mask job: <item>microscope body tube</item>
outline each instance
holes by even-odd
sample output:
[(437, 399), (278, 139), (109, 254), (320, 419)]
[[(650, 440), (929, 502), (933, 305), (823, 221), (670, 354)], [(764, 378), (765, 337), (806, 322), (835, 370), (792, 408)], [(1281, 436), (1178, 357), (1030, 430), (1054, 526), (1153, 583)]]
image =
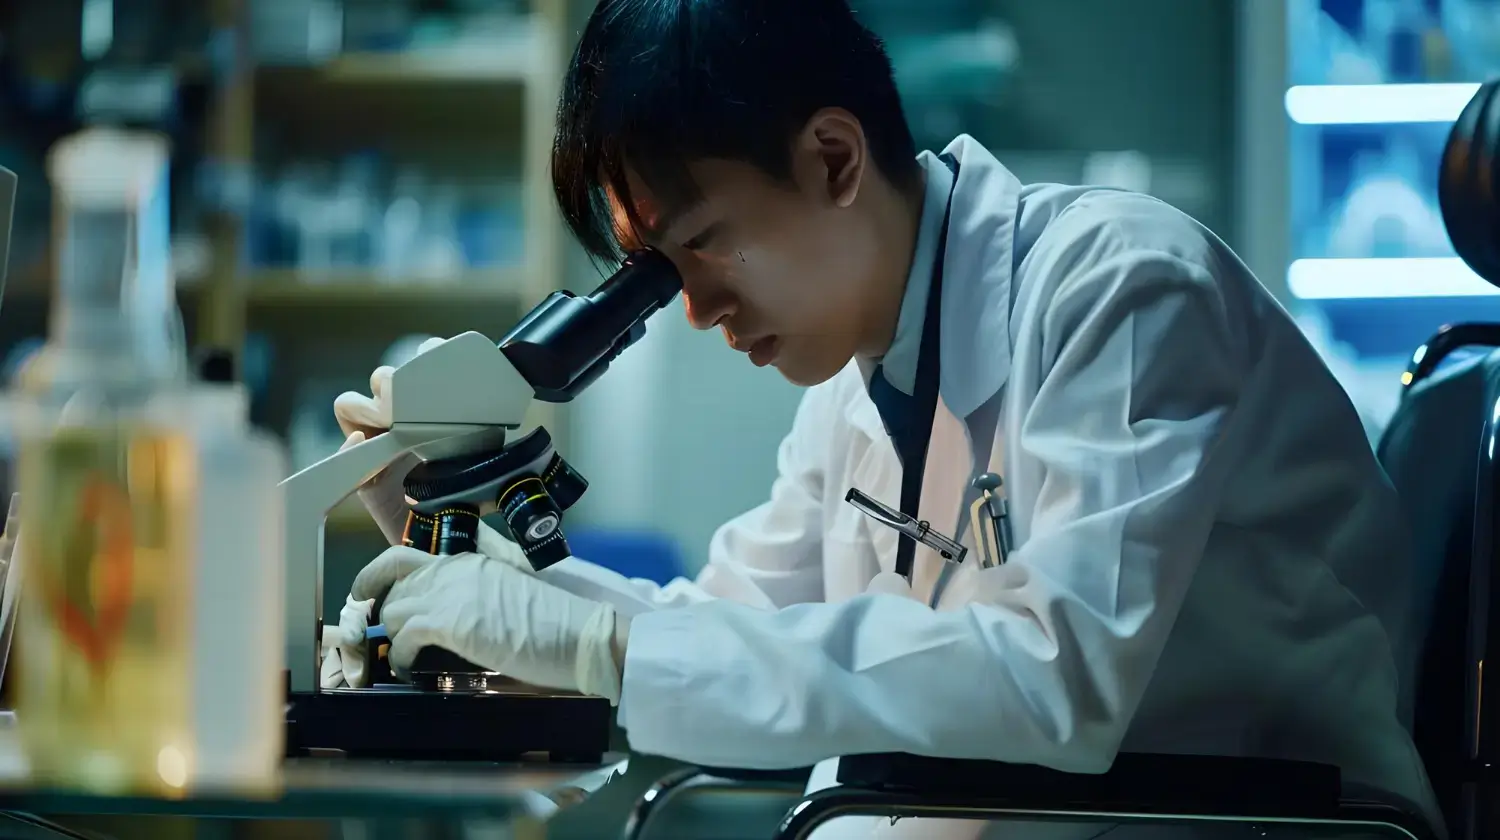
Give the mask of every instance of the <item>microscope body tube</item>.
[(544, 402), (564, 403), (570, 401), (601, 376), (613, 360), (645, 334), (645, 320), (668, 304), (681, 290), (682, 282), (675, 268), (663, 254), (650, 250), (636, 252), (626, 259), (620, 269), (591, 294), (582, 298), (567, 292), (555, 292), (533, 310), (499, 342), (500, 349)]

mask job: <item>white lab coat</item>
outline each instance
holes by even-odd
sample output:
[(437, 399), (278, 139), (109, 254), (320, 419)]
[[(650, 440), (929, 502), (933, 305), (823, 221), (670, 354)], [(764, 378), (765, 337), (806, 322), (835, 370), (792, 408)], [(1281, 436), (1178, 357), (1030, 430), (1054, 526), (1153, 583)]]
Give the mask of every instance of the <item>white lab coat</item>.
[[(947, 149), (960, 160), (943, 283), (941, 400), (930, 443), (920, 516), (952, 535), (966, 519), (970, 479), (988, 470), (1004, 474), (1017, 548), (1006, 566), (985, 570), (966, 564), (944, 586), (936, 611), (927, 605), (944, 562), (920, 548), (911, 597), (865, 593), (874, 575), (893, 567), (897, 537), (843, 501), (851, 485), (894, 505), (901, 471), (857, 364), (807, 393), (780, 451), (771, 500), (721, 527), (699, 578), (665, 586), (627, 580), (575, 559), (548, 570), (551, 580), (634, 614), (623, 678), (621, 720), (635, 749), (716, 766), (773, 767), (820, 763), (812, 788), (832, 783), (836, 755), (891, 751), (1027, 763), (1080, 772), (1103, 772), (1120, 750), (1298, 758), (1339, 764), (1349, 779), (1379, 786), (1436, 813), (1419, 758), (1404, 727), (1413, 654), (1403, 517), (1346, 397), (1289, 317), (1220, 239), (1185, 215), (1151, 198), (1120, 191), (1021, 183), (978, 143), (962, 136)], [(826, 836), (975, 837), (976, 824), (850, 819), (830, 824)], [(1092, 837), (1100, 827), (1074, 827), (1044, 835)], [(1044, 836), (1035, 826), (985, 836)]]

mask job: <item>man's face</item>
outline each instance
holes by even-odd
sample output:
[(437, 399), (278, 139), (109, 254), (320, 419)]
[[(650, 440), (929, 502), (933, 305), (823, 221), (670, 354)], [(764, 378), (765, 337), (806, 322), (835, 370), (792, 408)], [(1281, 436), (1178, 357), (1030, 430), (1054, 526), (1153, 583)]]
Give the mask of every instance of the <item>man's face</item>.
[(628, 184), (640, 219), (653, 232), (648, 243), (662, 251), (681, 273), (689, 322), (698, 329), (721, 328), (728, 343), (758, 366), (774, 365), (785, 378), (798, 385), (814, 385), (832, 377), (869, 343), (874, 303), (868, 281), (878, 253), (874, 235), (856, 207), (839, 199), (827, 161), (814, 148), (796, 150), (792, 183), (777, 182), (748, 163), (709, 160), (690, 166), (703, 200), (680, 210), (658, 206), (641, 180), (631, 174)]

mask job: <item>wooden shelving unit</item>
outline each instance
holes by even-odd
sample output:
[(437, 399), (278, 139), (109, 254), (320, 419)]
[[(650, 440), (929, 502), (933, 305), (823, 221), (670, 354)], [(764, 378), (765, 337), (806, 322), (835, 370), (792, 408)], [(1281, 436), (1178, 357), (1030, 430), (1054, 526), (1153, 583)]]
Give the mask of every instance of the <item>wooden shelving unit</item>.
[[(561, 233), (548, 176), (553, 117), (568, 43), (567, 0), (530, 0), (530, 14), (511, 37), (480, 49), (419, 50), (397, 53), (346, 53), (317, 67), (257, 67), (252, 59), (245, 20), (252, 0), (211, 0), (219, 28), (234, 33), (229, 73), (219, 78), (208, 124), (208, 154), (235, 188), (250, 188), (254, 177), (259, 127), (270, 122), (293, 127), (296, 140), (332, 154), (354, 150), (373, 138), (403, 154), (492, 156), (521, 177), (524, 253), (515, 267), (473, 270), (435, 279), (387, 278), (370, 271), (318, 272), (242, 268), (243, 213), (227, 213), (207, 221), (210, 256), (206, 276), (179, 285), (186, 308), (194, 313), (197, 344), (241, 348), (249, 331), (272, 335), (279, 365), (311, 370), (312, 360), (283, 359), (288, 354), (306, 353), (318, 334), (336, 342), (367, 341), (373, 369), (385, 344), (406, 331), (450, 335), (474, 328), (494, 338), (549, 293), (563, 287)], [(337, 508), (329, 518), (330, 531), (374, 526), (356, 502)], [(538, 404), (528, 422), (544, 424), (559, 441), (565, 436), (564, 419), (556, 407)]]
[[(522, 174), (526, 252), (522, 268), (467, 272), (444, 283), (395, 284), (356, 274), (330, 278), (299, 276), (296, 272), (274, 270), (243, 277), (237, 266), (241, 230), (214, 230), (212, 267), (199, 291), (216, 301), (203, 326), (203, 340), (237, 347), (244, 339), (243, 320), (233, 313), (259, 303), (318, 305), (360, 296), (414, 305), (433, 287), (471, 291), (490, 301), (506, 296), (511, 303), (529, 305), (562, 285), (559, 230), (547, 175), (553, 115), (567, 41), (565, 0), (533, 0), (532, 13), (511, 44), (487, 45), (485, 49), (425, 50), (389, 54), (350, 53), (314, 68), (254, 68), (242, 37), (236, 45), (244, 53), (234, 64), (238, 69), (220, 89), (210, 129), (212, 157), (232, 171), (249, 172), (254, 163), (256, 127), (267, 115), (257, 112), (257, 87), (273, 90), (288, 111), (275, 118), (310, 123), (309, 130), (321, 134), (371, 131), (370, 122), (393, 128), (430, 115), (406, 111), (420, 107), (444, 112), (449, 123), (471, 116), (478, 133), (511, 131), (519, 134), (519, 143), (496, 136), (495, 147), (519, 153), (516, 169)], [(251, 0), (215, 0), (223, 15), (234, 21), (233, 31), (243, 33), (243, 12)], [(495, 115), (502, 103), (518, 99), (521, 107), (515, 118)], [(349, 126), (349, 110), (359, 111), (366, 125)], [(444, 138), (437, 135), (431, 144), (441, 147)], [(286, 96), (302, 100), (287, 104)]]

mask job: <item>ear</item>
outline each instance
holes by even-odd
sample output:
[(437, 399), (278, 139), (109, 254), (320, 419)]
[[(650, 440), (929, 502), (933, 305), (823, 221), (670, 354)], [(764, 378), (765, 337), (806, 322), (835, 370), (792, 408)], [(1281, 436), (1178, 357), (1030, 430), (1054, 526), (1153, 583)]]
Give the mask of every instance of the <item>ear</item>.
[(810, 185), (825, 192), (828, 198), (835, 206), (846, 208), (852, 205), (859, 192), (868, 161), (868, 149), (862, 127), (857, 118), (844, 109), (822, 109), (810, 119), (798, 137), (796, 152), (798, 159), (807, 161)]

